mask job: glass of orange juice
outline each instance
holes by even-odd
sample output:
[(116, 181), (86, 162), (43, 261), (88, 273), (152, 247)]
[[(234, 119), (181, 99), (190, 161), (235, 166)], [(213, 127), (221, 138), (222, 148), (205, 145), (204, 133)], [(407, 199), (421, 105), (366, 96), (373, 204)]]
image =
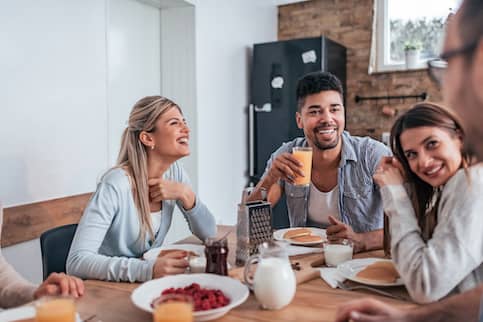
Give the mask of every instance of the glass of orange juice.
[(163, 295), (153, 303), (154, 310), (153, 313), (153, 322), (193, 322), (193, 302), (191, 297), (186, 295), (178, 294), (169, 294), (167, 295)]
[(292, 151), (292, 155), (302, 164), (302, 170), (305, 176), (296, 176), (294, 179), (294, 184), (301, 186), (309, 186), (311, 178), (312, 158), (312, 147), (293, 147)]
[(36, 322), (76, 322), (76, 309), (73, 297), (63, 296), (47, 296), (41, 298), (35, 303), (36, 311)]

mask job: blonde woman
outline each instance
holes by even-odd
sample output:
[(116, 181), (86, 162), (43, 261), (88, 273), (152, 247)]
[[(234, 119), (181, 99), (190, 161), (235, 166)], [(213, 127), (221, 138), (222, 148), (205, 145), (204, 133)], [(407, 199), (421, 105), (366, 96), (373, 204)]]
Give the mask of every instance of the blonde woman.
[(84, 278), (117, 281), (144, 281), (170, 274), (182, 273), (188, 265), (185, 255), (174, 252), (150, 261), (142, 259), (142, 254), (152, 247), (161, 246), (170, 227), (175, 205), (181, 210), (191, 231), (202, 240), (216, 234), (216, 227), (214, 217), (191, 189), (188, 177), (177, 160), (189, 154), (189, 129), (178, 105), (166, 98), (159, 96), (149, 96), (138, 101), (132, 109), (129, 119), (129, 123), (123, 134), (117, 165), (103, 176), (79, 223), (66, 264), (68, 273)]

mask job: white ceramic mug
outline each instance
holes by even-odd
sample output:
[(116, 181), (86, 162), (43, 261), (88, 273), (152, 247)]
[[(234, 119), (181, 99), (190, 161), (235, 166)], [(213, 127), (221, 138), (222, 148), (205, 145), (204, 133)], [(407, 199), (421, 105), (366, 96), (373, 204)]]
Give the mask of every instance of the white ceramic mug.
[(188, 259), (189, 263), (190, 273), (204, 273), (206, 269), (206, 257), (204, 256), (189, 256)]
[[(244, 271), (244, 280), (254, 292), (257, 299), (261, 304), (263, 308), (272, 310), (279, 309), (289, 304), (292, 300), (295, 294), (296, 288), (296, 282), (295, 275), (292, 268), (285, 248), (285, 244), (281, 242), (270, 241), (262, 243), (259, 247), (260, 255), (251, 256), (246, 263)], [(258, 263), (254, 276), (250, 276), (250, 265)]]

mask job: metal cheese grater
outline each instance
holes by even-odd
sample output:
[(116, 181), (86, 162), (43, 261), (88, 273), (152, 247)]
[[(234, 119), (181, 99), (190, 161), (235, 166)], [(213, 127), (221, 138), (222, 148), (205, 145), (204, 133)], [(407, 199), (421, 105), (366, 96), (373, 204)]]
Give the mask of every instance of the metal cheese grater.
[(263, 201), (245, 202), (247, 195), (248, 197), (249, 190), (245, 189), (242, 199), (242, 203), (238, 205), (237, 234), (236, 265), (239, 266), (244, 265), (247, 259), (252, 255), (258, 252), (258, 245), (264, 242), (272, 239), (272, 228), (271, 224), (272, 216), (271, 204), (267, 202)]

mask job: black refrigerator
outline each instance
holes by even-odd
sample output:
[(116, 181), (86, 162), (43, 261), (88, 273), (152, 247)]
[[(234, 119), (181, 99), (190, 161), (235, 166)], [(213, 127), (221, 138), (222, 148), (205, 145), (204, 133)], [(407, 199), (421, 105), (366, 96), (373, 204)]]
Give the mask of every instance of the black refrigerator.
[[(317, 37), (257, 44), (253, 45), (253, 53), (250, 92), (250, 105), (248, 111), (248, 141), (249, 159), (248, 163), (249, 185), (255, 185), (260, 179), (270, 156), (281, 144), (299, 136), (303, 136), (302, 130), (298, 129), (295, 120), (295, 115), (297, 108), (295, 91), (297, 80), (305, 74), (314, 71), (327, 71), (336, 75), (341, 81), (346, 93), (346, 48), (339, 44), (325, 37)], [(273, 228), (279, 228), (288, 227), (289, 225), (285, 199), (283, 197), (273, 209)]]

